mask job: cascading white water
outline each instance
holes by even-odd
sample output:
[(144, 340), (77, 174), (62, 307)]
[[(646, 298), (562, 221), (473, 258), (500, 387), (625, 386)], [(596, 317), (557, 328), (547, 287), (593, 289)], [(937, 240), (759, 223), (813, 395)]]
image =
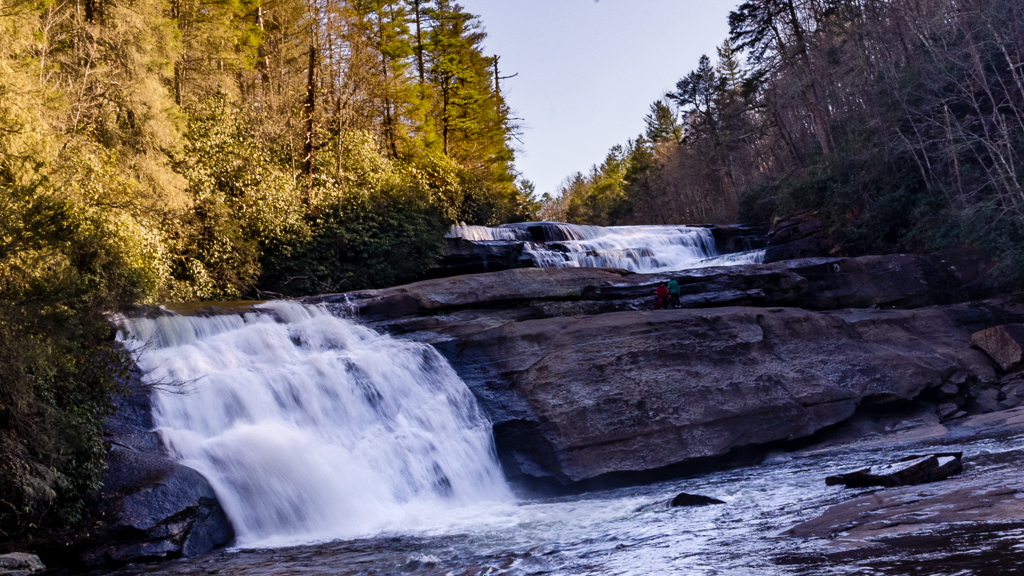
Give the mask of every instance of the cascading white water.
[(193, 317), (175, 315), (119, 319), (148, 383), (183, 387), (180, 393), (157, 393), (154, 399), (154, 419), (168, 451), (179, 461), (200, 471), (211, 482), (236, 530), (239, 546), (272, 545), (364, 536), (425, 524), (447, 509), (489, 501), (510, 501), (512, 497), (495, 458), (490, 428), (466, 386), (437, 352), (428, 346), (394, 339), (330, 314), (326, 309), (290, 303), (271, 303), (244, 315)]
[[(524, 255), (529, 256), (537, 267), (614, 267), (642, 273), (664, 272), (706, 267), (762, 263), (765, 250), (755, 250), (722, 256), (718, 253), (711, 229), (685, 226), (626, 226), (610, 227), (584, 226), (556, 223), (534, 223), (489, 227), (460, 225), (451, 227), (448, 236), (477, 242), (498, 241), (519, 241), (524, 243)], [(537, 229), (535, 235), (530, 232), (530, 227)]]

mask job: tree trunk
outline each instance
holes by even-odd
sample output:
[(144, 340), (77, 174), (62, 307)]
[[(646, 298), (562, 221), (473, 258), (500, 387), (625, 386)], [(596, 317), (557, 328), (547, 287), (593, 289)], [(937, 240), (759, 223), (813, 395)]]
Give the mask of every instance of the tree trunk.
[(311, 208), (312, 200), (312, 181), (314, 161), (315, 118), (314, 118), (316, 98), (317, 66), (317, 48), (311, 43), (309, 51), (309, 64), (307, 84), (306, 111), (306, 130), (304, 148), (305, 157), (304, 162), (304, 172), (307, 182), (307, 191), (305, 200), (307, 208)]
[(419, 79), (419, 83), (421, 87), (425, 85), (425, 75), (424, 52), (421, 31), (421, 13), (420, 6), (423, 0), (414, 0), (416, 36), (416, 48), (417, 66)]

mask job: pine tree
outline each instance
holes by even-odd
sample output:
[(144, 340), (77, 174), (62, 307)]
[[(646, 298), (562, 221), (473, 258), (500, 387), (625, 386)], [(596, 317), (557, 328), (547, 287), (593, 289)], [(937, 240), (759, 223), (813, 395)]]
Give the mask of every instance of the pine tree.
[(645, 118), (646, 129), (645, 134), (647, 139), (653, 142), (679, 142), (683, 136), (683, 127), (679, 121), (678, 114), (671, 101), (667, 97), (651, 104), (649, 113)]

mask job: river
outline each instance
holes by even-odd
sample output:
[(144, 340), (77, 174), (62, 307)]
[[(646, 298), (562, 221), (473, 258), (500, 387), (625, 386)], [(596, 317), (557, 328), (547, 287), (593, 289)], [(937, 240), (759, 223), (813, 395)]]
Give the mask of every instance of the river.
[[(1019, 474), (1024, 436), (1006, 438), (971, 438), (960, 441), (918, 442), (814, 452), (774, 453), (759, 465), (704, 474), (648, 485), (556, 498), (525, 499), (515, 502), (455, 508), (425, 523), (432, 526), (390, 531), (367, 538), (321, 542), (282, 548), (227, 549), (199, 557), (150, 566), (132, 566), (107, 574), (229, 574), (236, 575), (323, 574), (352, 575), (529, 575), (552, 574), (639, 575), (662, 574), (713, 575), (977, 574), (1010, 574), (1024, 567), (1021, 545), (1024, 524), (981, 529), (912, 532), (864, 550), (851, 551), (823, 539), (801, 539), (779, 536), (783, 531), (822, 512), (826, 507), (870, 491), (825, 486), (823, 476), (913, 452), (935, 449), (965, 451), (965, 472), (952, 483), (983, 484), (995, 474)], [(725, 501), (724, 505), (670, 509), (659, 505), (681, 491), (711, 496)]]

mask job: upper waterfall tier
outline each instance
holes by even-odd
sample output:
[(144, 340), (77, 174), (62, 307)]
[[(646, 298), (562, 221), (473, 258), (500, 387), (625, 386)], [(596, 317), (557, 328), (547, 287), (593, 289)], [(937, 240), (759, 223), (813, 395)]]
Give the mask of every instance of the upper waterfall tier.
[(503, 225), (496, 227), (460, 225), (453, 226), (447, 236), (451, 239), (459, 239), (476, 244), (514, 244), (522, 247), (518, 259), (519, 266), (548, 267), (600, 267), (619, 268), (635, 272), (646, 273), (673, 271), (704, 267), (754, 263), (760, 263), (764, 257), (764, 250), (752, 250), (724, 255), (720, 253), (711, 229), (703, 227), (675, 226), (630, 226), (604, 227), (541, 222)]
[(206, 317), (168, 315), (151, 318), (121, 318), (118, 323), (131, 335), (125, 338), (149, 384), (175, 390), (154, 395), (154, 419), (168, 451), (179, 461), (200, 471), (212, 484), (244, 547), (354, 537), (399, 530), (436, 520), (444, 511), (484, 501), (512, 499), (495, 457), (490, 425), (481, 414), (472, 395), (441, 355), (428, 346), (393, 339), (314, 307), (290, 303), (260, 305), (257, 312)]

